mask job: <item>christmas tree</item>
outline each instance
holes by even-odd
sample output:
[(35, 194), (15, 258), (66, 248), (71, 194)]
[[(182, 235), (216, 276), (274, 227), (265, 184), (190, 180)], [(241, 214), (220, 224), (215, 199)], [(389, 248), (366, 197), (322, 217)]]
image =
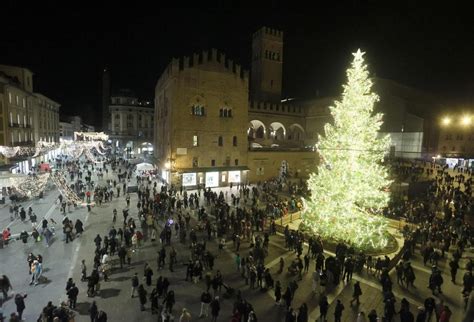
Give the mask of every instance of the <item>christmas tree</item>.
[(344, 241), (363, 249), (379, 249), (385, 247), (387, 243), (386, 220), (378, 214), (383, 207), (387, 205), (389, 194), (386, 190), (391, 182), (388, 178), (388, 173), (382, 162), (390, 144), (388, 136), (380, 137), (378, 131), (382, 124), (382, 113), (373, 114), (374, 105), (379, 99), (377, 95), (371, 91), (372, 84), (363, 57), (364, 53), (358, 50), (354, 56), (351, 66), (347, 71), (347, 84), (343, 86), (342, 100), (336, 102), (329, 108), (334, 121), (325, 125), (325, 137), (319, 136), (318, 145), (321, 160), (317, 172), (310, 175), (308, 186), (311, 191), (311, 197), (307, 201), (302, 223), (313, 232), (325, 238), (337, 241)]

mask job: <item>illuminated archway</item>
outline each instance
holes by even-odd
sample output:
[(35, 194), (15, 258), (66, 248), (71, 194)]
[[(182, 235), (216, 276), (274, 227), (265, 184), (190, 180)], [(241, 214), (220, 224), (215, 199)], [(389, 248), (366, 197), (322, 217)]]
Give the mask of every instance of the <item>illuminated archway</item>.
[(286, 137), (286, 129), (282, 123), (278, 122), (274, 122), (270, 124), (269, 131), (269, 137), (274, 139), (277, 140), (284, 140)]
[(265, 137), (266, 131), (267, 133), (266, 128), (263, 122), (259, 120), (253, 120), (249, 122), (248, 135), (249, 139), (264, 139)]

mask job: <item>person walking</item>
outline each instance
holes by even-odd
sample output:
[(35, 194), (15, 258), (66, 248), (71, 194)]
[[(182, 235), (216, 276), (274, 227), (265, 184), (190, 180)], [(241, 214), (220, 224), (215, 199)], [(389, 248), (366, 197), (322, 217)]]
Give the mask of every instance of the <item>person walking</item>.
[(449, 263), (451, 276), (451, 280), (453, 284), (456, 284), (456, 277), (457, 271), (459, 267), (458, 261), (457, 261), (453, 259)]
[(362, 292), (359, 281), (358, 281), (354, 284), (353, 297), (351, 301), (350, 302), (351, 307), (354, 301), (356, 301), (358, 306), (360, 303), (359, 298), (362, 294)]
[(151, 309), (152, 314), (158, 314), (159, 312), (159, 303), (158, 305), (159, 298), (158, 289), (155, 287), (152, 291), (150, 295)]
[(147, 292), (144, 287), (143, 284), (140, 284), (138, 288), (138, 294), (140, 303), (140, 307), (141, 311), (144, 311), (145, 309), (145, 305), (147, 301)]
[(151, 267), (150, 267), (148, 263), (145, 264), (144, 275), (146, 281), (146, 285), (148, 286), (151, 286), (152, 282), (153, 271)]
[(216, 322), (219, 314), (220, 309), (219, 296), (215, 296), (214, 300), (210, 303), (212, 317), (211, 321), (214, 322)]
[(23, 312), (25, 309), (26, 308), (24, 300), (27, 296), (27, 294), (21, 295), (23, 294), (17, 293), (15, 296), (15, 300), (16, 308), (18, 315), (19, 321), (21, 321)]
[(91, 322), (97, 322), (98, 311), (98, 307), (97, 306), (96, 301), (93, 301), (90, 306), (88, 311), (90, 316)]
[(76, 283), (72, 283), (72, 285), (70, 289), (67, 292), (68, 297), (69, 301), (69, 306), (71, 309), (75, 309), (76, 307), (77, 298), (79, 291), (79, 290), (75, 284)]
[(205, 317), (207, 318), (208, 317), (209, 307), (212, 300), (211, 294), (207, 291), (204, 291), (201, 295), (201, 309), (200, 311), (199, 318)]
[(275, 285), (274, 293), (275, 297), (275, 303), (276, 305), (280, 305), (281, 303), (281, 298), (282, 294), (281, 293), (281, 286), (280, 281), (277, 281)]
[(335, 318), (335, 322), (341, 322), (342, 314), (343, 310), (345, 309), (344, 306), (340, 300), (338, 298), (334, 313)]
[(323, 295), (320, 300), (319, 302), (320, 310), (320, 321), (323, 322), (327, 321), (327, 314), (329, 306), (327, 296)]
[(81, 281), (86, 281), (87, 277), (87, 269), (84, 258), (81, 262)]
[(300, 307), (299, 309), (297, 318), (297, 322), (308, 322), (308, 311), (306, 303), (303, 303)]
[(131, 282), (132, 286), (131, 294), (131, 298), (134, 298), (136, 292), (139, 285), (139, 282), (138, 275), (136, 272), (132, 278)]

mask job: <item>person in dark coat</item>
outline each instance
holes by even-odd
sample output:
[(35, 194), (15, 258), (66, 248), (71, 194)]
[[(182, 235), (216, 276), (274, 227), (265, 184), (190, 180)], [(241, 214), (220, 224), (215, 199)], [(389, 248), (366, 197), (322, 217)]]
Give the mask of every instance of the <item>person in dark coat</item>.
[(69, 300), (69, 305), (71, 309), (75, 309), (76, 307), (77, 298), (79, 291), (79, 290), (75, 284), (74, 282), (71, 287), (67, 292), (67, 293)]
[(152, 282), (153, 271), (149, 265), (147, 264), (146, 264), (144, 272), (145, 277), (147, 286), (151, 286)]
[(283, 298), (285, 301), (286, 306), (287, 310), (289, 310), (291, 306), (292, 298), (292, 293), (290, 288), (288, 286), (283, 296)]
[(351, 307), (354, 301), (356, 301), (358, 306), (360, 303), (359, 298), (362, 294), (362, 289), (361, 291), (360, 283), (358, 281), (354, 284), (353, 297), (351, 301), (350, 302)]
[(159, 300), (157, 288), (154, 288), (151, 293), (150, 295), (151, 307), (152, 314), (157, 314), (159, 313), (159, 309), (158, 298)]
[(338, 298), (334, 313), (335, 318), (335, 322), (341, 322), (342, 314), (343, 310), (345, 309), (344, 306), (340, 300)]
[(26, 244), (27, 242), (28, 237), (30, 236), (28, 234), (24, 229), (20, 234), (19, 238), (23, 241), (22, 242)]
[(220, 308), (219, 298), (220, 297), (216, 296), (213, 301), (212, 301), (210, 305), (211, 309), (211, 313), (212, 317), (211, 321), (214, 322), (216, 322), (219, 314)]
[(172, 290), (167, 293), (163, 302), (163, 304), (165, 304), (166, 309), (168, 313), (171, 313), (173, 309), (174, 303), (175, 305), (175, 301), (174, 290), (173, 292)]
[(138, 293), (140, 304), (141, 311), (144, 311), (145, 309), (145, 305), (147, 301), (147, 292), (144, 287), (143, 284), (140, 284), (138, 288)]
[(83, 224), (81, 220), (77, 219), (75, 225), (76, 233), (77, 235), (81, 235), (83, 233), (84, 229), (83, 228)]
[(294, 313), (292, 308), (290, 307), (286, 314), (285, 321), (286, 322), (295, 322), (296, 320), (295, 313)]
[(22, 320), (22, 316), (23, 312), (25, 309), (25, 304), (24, 300), (27, 296), (26, 294), (24, 295), (17, 293), (15, 296), (15, 302), (18, 315), (20, 321)]
[(275, 286), (274, 293), (275, 297), (275, 301), (276, 305), (280, 305), (281, 299), (281, 286), (279, 281), (277, 281)]
[(322, 321), (326, 321), (326, 318), (329, 306), (328, 300), (326, 296), (322, 296), (319, 302), (320, 310), (320, 316)]
[(300, 306), (297, 318), (297, 322), (308, 322), (308, 311), (306, 303), (304, 303)]
[(89, 314), (91, 321), (92, 322), (96, 322), (98, 313), (98, 308), (95, 301), (93, 301), (90, 306), (89, 310)]

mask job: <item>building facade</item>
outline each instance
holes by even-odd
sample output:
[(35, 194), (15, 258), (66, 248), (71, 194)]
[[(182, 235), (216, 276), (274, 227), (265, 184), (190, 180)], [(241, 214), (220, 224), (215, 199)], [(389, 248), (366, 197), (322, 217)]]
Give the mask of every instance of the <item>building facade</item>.
[(58, 143), (60, 135), (59, 122), (59, 109), (60, 105), (47, 97), (39, 93), (35, 93), (36, 108), (35, 108), (33, 120), (34, 130), (34, 137), (39, 141), (53, 142)]
[(248, 147), (246, 130), (248, 121), (248, 73), (223, 54), (214, 49), (179, 60), (173, 59), (159, 79), (155, 89), (155, 116), (156, 120), (155, 137), (155, 154), (165, 180), (187, 186), (194, 186), (204, 183), (208, 188), (246, 180)]
[[(13, 147), (14, 146), (27, 146), (34, 147), (38, 141), (59, 142), (59, 110), (60, 104), (54, 101), (42, 94), (34, 92), (33, 81), (33, 74), (28, 68), (4, 65), (0, 65), (0, 145)], [(0, 156), (0, 163), (7, 163), (18, 162), (22, 172), (27, 172), (31, 165), (31, 161), (24, 157), (16, 157), (9, 160)]]
[[(227, 185), (233, 182), (256, 182), (279, 176), (306, 177), (316, 169), (319, 160), (315, 147), (320, 135), (324, 135), (324, 125), (333, 120), (328, 109), (338, 97), (324, 97), (282, 100), (283, 32), (269, 28), (263, 27), (252, 36), (252, 62), (251, 77), (231, 60), (214, 50), (172, 60), (159, 79), (155, 89), (155, 155), (162, 170), (162, 176), (166, 181), (187, 186), (202, 184), (217, 186)], [(417, 158), (422, 155), (424, 126), (423, 111), (429, 110), (436, 102), (425, 94), (389, 80), (375, 78), (374, 91), (382, 98), (374, 110), (385, 114), (383, 127), (379, 135), (389, 135), (392, 141), (390, 153), (392, 157), (404, 157)]]
[(144, 154), (153, 152), (152, 142), (153, 138), (154, 110), (151, 102), (139, 100), (130, 90), (123, 90), (118, 93), (111, 96), (109, 104), (110, 122), (109, 136), (116, 153), (126, 152), (129, 156), (133, 154)]

